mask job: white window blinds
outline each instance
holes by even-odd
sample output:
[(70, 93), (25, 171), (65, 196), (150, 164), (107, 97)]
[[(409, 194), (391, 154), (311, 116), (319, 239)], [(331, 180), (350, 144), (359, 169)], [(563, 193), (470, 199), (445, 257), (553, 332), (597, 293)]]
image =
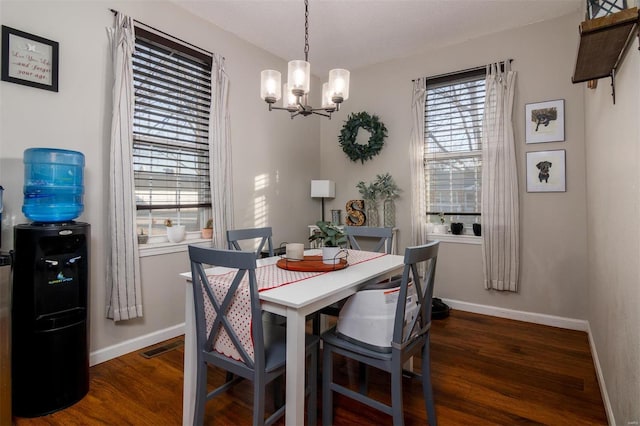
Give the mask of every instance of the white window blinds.
[(153, 217), (153, 210), (165, 217), (180, 217), (180, 212), (192, 216), (194, 229), (201, 216), (196, 213), (202, 208), (211, 208), (209, 169), (208, 127), (211, 93), (210, 64), (191, 57), (171, 47), (171, 41), (164, 45), (160, 44), (157, 37), (152, 41), (139, 36), (137, 31), (135, 55), (133, 59), (135, 99), (133, 139), (133, 158), (136, 192), (137, 211), (146, 210)]
[(427, 79), (427, 93), (425, 105), (425, 172), (428, 214), (437, 214), (443, 212), (454, 217), (455, 221), (470, 224), (480, 212), (481, 194), (481, 169), (482, 165), (481, 150), (482, 123), (485, 93), (485, 69), (472, 71), (439, 78)]

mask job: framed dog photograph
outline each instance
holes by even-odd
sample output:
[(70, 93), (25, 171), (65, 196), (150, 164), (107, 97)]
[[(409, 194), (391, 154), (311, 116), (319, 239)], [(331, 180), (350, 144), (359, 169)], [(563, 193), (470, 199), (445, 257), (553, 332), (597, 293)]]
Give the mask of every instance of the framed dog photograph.
[(525, 104), (525, 125), (526, 133), (525, 142), (528, 144), (550, 142), (557, 142), (565, 140), (564, 105), (564, 99), (555, 100), (537, 103)]
[(527, 192), (566, 192), (565, 150), (552, 150), (548, 151), (526, 152), (526, 166)]

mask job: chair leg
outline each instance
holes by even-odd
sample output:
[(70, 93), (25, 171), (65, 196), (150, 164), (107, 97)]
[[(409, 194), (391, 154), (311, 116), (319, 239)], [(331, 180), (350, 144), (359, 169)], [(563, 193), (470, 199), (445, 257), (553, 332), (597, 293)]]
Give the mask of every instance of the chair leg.
[(368, 379), (369, 375), (368, 374), (369, 370), (367, 364), (360, 362), (359, 363), (359, 392), (363, 395), (367, 395), (368, 393)]
[(430, 338), (428, 337), (422, 352), (422, 363), (421, 367), (422, 377), (423, 394), (425, 401), (425, 405), (429, 422), (429, 426), (437, 426), (437, 420), (433, 395), (430, 368)]
[(317, 388), (318, 366), (318, 356), (319, 348), (317, 344), (311, 349), (311, 365), (309, 369), (309, 384), (310, 390), (307, 411), (308, 418), (306, 423), (310, 426), (316, 426), (317, 422)]
[(265, 396), (266, 392), (264, 376), (258, 373), (255, 377), (254, 383), (254, 387), (253, 416), (253, 426), (263, 426), (265, 422)]
[(402, 385), (402, 369), (401, 365), (394, 365), (391, 374), (391, 386), (392, 402), (393, 424), (395, 426), (404, 426), (403, 408)]
[(332, 358), (333, 356), (331, 346), (326, 344), (326, 341), (323, 347), (323, 370), (322, 379), (323, 383), (322, 394), (322, 424), (325, 426), (333, 424), (333, 394), (331, 389), (331, 385), (333, 382), (333, 371)]
[(317, 312), (313, 314), (312, 319), (312, 333), (317, 336), (321, 335), (320, 334), (320, 329), (321, 313)]
[(208, 366), (206, 362), (199, 360), (197, 363), (196, 390), (196, 397), (194, 414), (193, 419), (193, 426), (199, 426), (204, 424), (204, 419), (205, 407), (207, 399), (207, 372)]

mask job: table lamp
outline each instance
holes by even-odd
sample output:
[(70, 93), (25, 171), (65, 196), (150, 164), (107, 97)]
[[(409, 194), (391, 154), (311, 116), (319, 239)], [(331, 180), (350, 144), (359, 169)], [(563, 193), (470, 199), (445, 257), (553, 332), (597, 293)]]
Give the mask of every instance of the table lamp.
[(325, 211), (324, 204), (324, 198), (335, 198), (335, 182), (328, 180), (311, 180), (311, 198), (322, 198), (322, 221), (325, 221), (324, 212)]

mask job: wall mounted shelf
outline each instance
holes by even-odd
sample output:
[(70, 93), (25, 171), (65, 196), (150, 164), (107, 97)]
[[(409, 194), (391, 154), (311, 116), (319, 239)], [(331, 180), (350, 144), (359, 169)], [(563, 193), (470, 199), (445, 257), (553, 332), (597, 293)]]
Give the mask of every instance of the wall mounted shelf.
[(580, 43), (572, 83), (578, 83), (608, 77), (612, 79), (612, 94), (615, 104), (615, 73), (624, 55), (626, 48), (636, 35), (640, 17), (637, 6), (599, 18), (583, 21), (580, 26)]

